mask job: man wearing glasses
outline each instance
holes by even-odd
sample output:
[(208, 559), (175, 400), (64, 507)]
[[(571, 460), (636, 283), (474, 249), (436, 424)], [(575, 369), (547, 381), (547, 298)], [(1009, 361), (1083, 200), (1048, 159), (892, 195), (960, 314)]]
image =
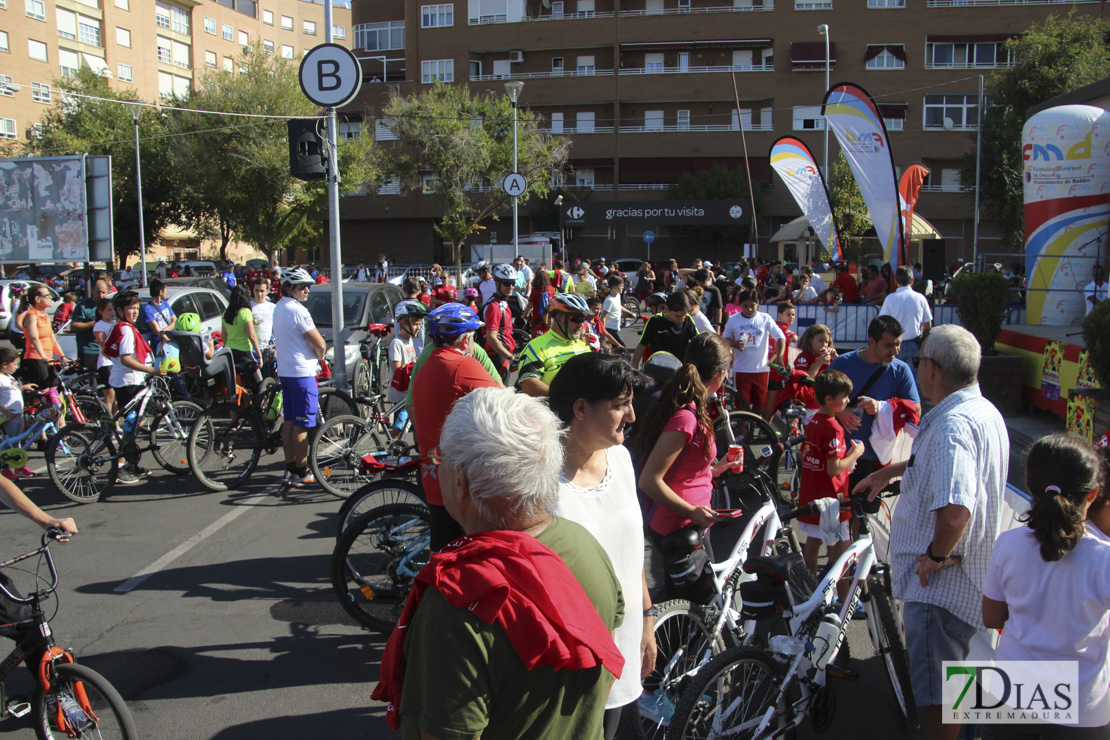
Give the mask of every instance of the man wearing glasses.
[(316, 482), (307, 465), (308, 429), (315, 427), (318, 410), (318, 389), (317, 384), (318, 362), (325, 356), (326, 342), (315, 326), (310, 314), (303, 304), (307, 300), (313, 279), (304, 269), (293, 268), (285, 271), (282, 277), (283, 297), (273, 312), (273, 336), (275, 343), (278, 375), (282, 386), (284, 421), (282, 432), (282, 440), (286, 461), (286, 469), (283, 482), (295, 488), (303, 488)]
[(518, 385), (522, 392), (535, 397), (548, 396), (550, 383), (562, 366), (570, 357), (590, 351), (589, 345), (583, 338), (585, 321), (592, 313), (584, 299), (573, 292), (554, 295), (549, 306), (547, 321), (550, 327), (547, 332), (529, 342), (524, 349), (521, 357)]
[(480, 313), (485, 323), (485, 348), (492, 359), (503, 382), (507, 379), (516, 347), (516, 343), (512, 334), (514, 317), (510, 304), (512, 293), (516, 283), (517, 275), (516, 269), (511, 264), (500, 264), (493, 269), (493, 278), (496, 282), (495, 292), (482, 307)]

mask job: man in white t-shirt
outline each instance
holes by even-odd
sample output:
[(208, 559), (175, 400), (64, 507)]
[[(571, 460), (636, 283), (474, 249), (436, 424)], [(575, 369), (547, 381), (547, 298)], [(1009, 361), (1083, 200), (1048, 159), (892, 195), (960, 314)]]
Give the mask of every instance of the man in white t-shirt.
[(1085, 298), (1086, 314), (1090, 314), (1096, 305), (1107, 299), (1107, 283), (1105, 280), (1103, 266), (1096, 264), (1092, 271), (1093, 280), (1085, 288)]
[(919, 356), (921, 344), (931, 328), (933, 316), (925, 296), (913, 289), (913, 273), (910, 267), (903, 265), (898, 267), (895, 273), (895, 280), (899, 287), (884, 299), (879, 315), (889, 315), (898, 320), (904, 331), (902, 342), (897, 358), (910, 365), (916, 379), (917, 371), (913, 366), (913, 358)]
[(268, 300), (269, 290), (269, 282), (265, 280), (259, 280), (252, 287), (252, 295), (251, 308), (256, 335), (260, 346), (264, 347), (269, 344), (272, 336), (274, 311), (277, 305)]
[(374, 282), (379, 283), (387, 283), (389, 262), (385, 255), (381, 254), (375, 268), (375, 275)]
[(497, 289), (497, 284), (495, 279), (491, 275), (489, 264), (483, 261), (477, 268), (477, 275), (471, 279), (472, 283), (471, 287), (475, 287), (479, 292), (480, 299), (479, 303), (482, 307), (493, 297)]
[(313, 280), (304, 269), (294, 268), (285, 271), (282, 277), (282, 298), (273, 311), (273, 334), (277, 357), (277, 370), (283, 393), (284, 424), (282, 430), (282, 440), (286, 461), (286, 471), (283, 482), (297, 489), (316, 482), (307, 466), (308, 430), (315, 427), (318, 410), (318, 390), (316, 378), (320, 361), (325, 356), (326, 342), (315, 326), (312, 317), (303, 304), (307, 299)]
[(524, 296), (530, 296), (534, 274), (523, 256), (518, 255), (513, 263), (518, 273), (518, 286)]
[(733, 350), (733, 363), (734, 383), (741, 397), (747, 401), (755, 413), (760, 413), (766, 403), (769, 377), (769, 343), (771, 337), (775, 337), (777, 350), (771, 361), (782, 366), (782, 356), (786, 345), (785, 336), (772, 317), (758, 311), (759, 299), (755, 290), (742, 290), (737, 297), (742, 311), (733, 315), (726, 324), (722, 336)]

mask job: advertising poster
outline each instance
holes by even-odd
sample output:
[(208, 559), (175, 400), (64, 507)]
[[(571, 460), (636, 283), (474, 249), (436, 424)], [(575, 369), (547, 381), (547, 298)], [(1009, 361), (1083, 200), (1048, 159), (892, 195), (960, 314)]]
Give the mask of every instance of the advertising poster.
[(1041, 392), (1044, 397), (1051, 401), (1058, 401), (1061, 396), (1061, 390), (1060, 379), (1064, 355), (1064, 343), (1059, 341), (1050, 341), (1045, 344), (1044, 355), (1044, 361)]

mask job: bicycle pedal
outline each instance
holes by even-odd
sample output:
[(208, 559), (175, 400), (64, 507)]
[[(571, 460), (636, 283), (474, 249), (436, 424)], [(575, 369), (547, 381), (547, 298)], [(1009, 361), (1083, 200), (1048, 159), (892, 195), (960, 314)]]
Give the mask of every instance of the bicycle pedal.
[(15, 718), (21, 718), (31, 712), (31, 703), (22, 697), (13, 697), (6, 703), (6, 710), (9, 715)]
[(831, 677), (835, 677), (850, 682), (854, 682), (860, 680), (860, 673), (850, 668), (831, 663), (826, 666), (826, 674)]

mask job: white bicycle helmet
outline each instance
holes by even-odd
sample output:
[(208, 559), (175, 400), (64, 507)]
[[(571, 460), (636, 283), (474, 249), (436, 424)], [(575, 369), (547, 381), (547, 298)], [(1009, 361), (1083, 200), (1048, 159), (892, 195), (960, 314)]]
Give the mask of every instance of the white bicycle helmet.
[(509, 282), (515, 282), (517, 278), (517, 270), (510, 264), (507, 263), (501, 264), (493, 268), (492, 275), (495, 280)]
[(283, 285), (291, 285), (314, 284), (315, 280), (311, 277), (307, 271), (301, 268), (290, 268), (283, 271), (281, 281)]
[(408, 319), (423, 319), (427, 314), (427, 310), (422, 302), (415, 300), (403, 300), (397, 304), (394, 310), (395, 316), (397, 320)]

